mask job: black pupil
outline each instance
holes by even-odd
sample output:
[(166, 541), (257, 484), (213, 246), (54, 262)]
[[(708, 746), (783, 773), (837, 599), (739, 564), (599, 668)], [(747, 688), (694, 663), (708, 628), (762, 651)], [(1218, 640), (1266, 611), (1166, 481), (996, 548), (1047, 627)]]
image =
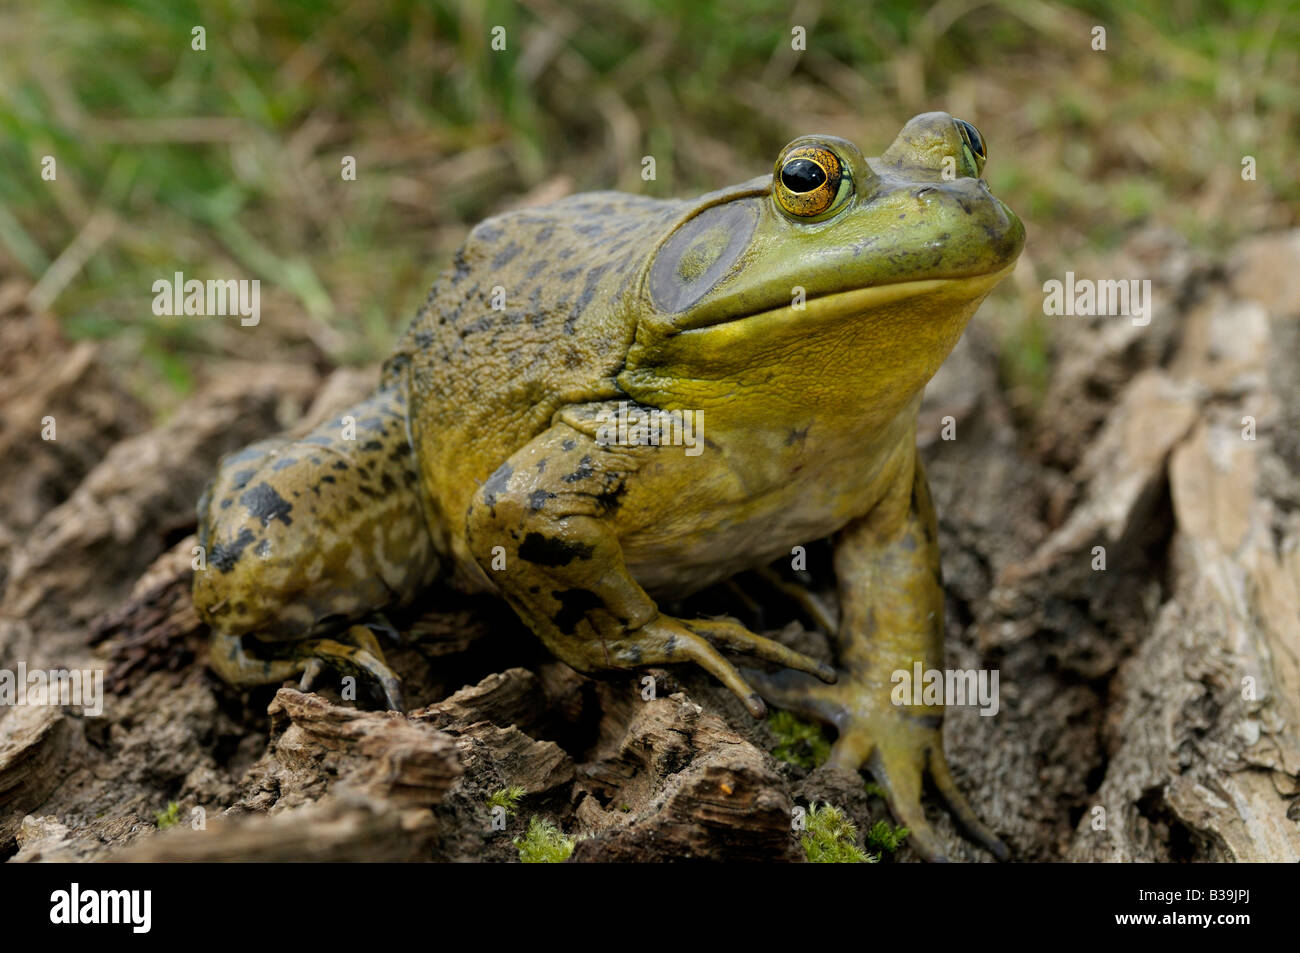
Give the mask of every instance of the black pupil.
[(798, 194), (814, 191), (826, 182), (826, 173), (818, 164), (807, 158), (795, 158), (786, 163), (783, 167), (781, 173), (781, 180), (783, 184), (790, 192)]
[(976, 128), (971, 124), (963, 120), (957, 120), (957, 121), (970, 147), (977, 157), (982, 158), (985, 156), (985, 151), (981, 136)]

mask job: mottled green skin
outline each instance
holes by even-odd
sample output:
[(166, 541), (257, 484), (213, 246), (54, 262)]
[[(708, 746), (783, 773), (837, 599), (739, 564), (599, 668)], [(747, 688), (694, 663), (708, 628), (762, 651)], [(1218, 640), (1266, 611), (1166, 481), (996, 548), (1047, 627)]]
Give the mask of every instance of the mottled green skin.
[[(963, 824), (996, 853), (1006, 852), (957, 792), (943, 760), (939, 709), (898, 708), (888, 700), (892, 670), (943, 666), (942, 596), (934, 515), (915, 447), (916, 412), (923, 389), (988, 291), (1011, 269), (1023, 243), (1023, 227), (977, 178), (983, 163), (949, 115), (915, 117), (881, 157), (867, 160), (850, 143), (827, 136), (813, 140), (843, 162), (841, 200), (817, 220), (783, 207), (769, 175), (689, 201), (658, 201), (614, 193), (593, 193), (487, 220), (475, 229), (388, 362), (377, 396), (350, 412), (368, 431), (349, 442), (332, 421), (301, 442), (263, 442), (225, 461), (199, 516), (211, 566), (195, 578), (195, 605), (214, 630), (213, 667), (237, 685), (282, 679), (317, 659), (371, 673), (396, 705), (401, 695), (372, 635), (354, 623), (414, 596), (441, 571), (463, 587), (498, 591), (558, 658), (587, 673), (690, 660), (712, 672), (758, 715), (765, 709), (753, 686), (780, 705), (833, 722), (841, 732), (832, 756), (847, 766), (869, 765), (922, 854), (940, 856), (920, 805), (920, 781), (927, 770)], [(659, 612), (656, 597), (677, 597), (833, 534), (841, 600), (836, 671), (726, 620), (676, 619)], [(622, 403), (703, 414), (704, 451), (691, 457), (679, 446), (601, 445), (598, 415)], [(718, 649), (747, 653), (786, 668), (775, 676), (737, 669)]]

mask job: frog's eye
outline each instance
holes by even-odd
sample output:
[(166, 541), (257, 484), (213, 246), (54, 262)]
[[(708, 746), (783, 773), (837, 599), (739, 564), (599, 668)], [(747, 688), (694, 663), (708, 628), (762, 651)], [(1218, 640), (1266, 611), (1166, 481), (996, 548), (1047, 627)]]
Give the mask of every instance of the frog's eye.
[(982, 170), (987, 157), (984, 142), (981, 135), (973, 124), (954, 117), (954, 122), (965, 146), (971, 154), (972, 164), (979, 174)]
[(773, 190), (780, 207), (789, 215), (806, 219), (818, 218), (838, 209), (851, 191), (852, 184), (848, 170), (835, 152), (823, 145), (806, 143), (788, 148), (778, 160), (774, 176)]

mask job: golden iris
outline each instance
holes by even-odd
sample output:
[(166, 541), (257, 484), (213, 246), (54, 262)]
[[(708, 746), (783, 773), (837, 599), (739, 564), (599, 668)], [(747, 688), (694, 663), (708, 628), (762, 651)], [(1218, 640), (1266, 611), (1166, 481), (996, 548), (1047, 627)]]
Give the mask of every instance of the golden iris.
[(811, 218), (823, 215), (834, 207), (841, 193), (846, 174), (838, 155), (827, 147), (805, 143), (785, 152), (779, 160), (774, 178), (774, 192), (781, 207), (789, 214), (804, 218)]

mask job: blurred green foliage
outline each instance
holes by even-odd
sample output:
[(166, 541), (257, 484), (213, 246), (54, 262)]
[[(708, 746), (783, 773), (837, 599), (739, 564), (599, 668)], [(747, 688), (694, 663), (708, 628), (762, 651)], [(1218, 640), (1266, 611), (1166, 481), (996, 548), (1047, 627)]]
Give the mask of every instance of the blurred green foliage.
[[(841, 3), (818, 0), (630, 0), (616, 4), (582, 0), (199, 2), (195, 0), (46, 0), (0, 9), (0, 272), (40, 282), (56, 260), (65, 266), (41, 287), (69, 334), (102, 338), (134, 385), (158, 404), (190, 386), (196, 366), (220, 358), (372, 361), (382, 356), (470, 224), (512, 205), (607, 186), (668, 196), (712, 189), (765, 171), (784, 141), (814, 130), (846, 136), (876, 154), (911, 114), (942, 108), (975, 122), (989, 141), (989, 185), (1024, 217), (1030, 234), (1025, 268), (1054, 272), (1078, 250), (1113, 245), (1144, 224), (1166, 224), (1200, 243), (1222, 245), (1243, 234), (1297, 224), (1300, 198), (1296, 174), (1300, 23), (1293, 0), (1175, 2), (1144, 10), (1118, 0), (1062, 5), (1037, 0)], [(151, 282), (177, 271), (193, 277), (240, 276), (263, 279), (263, 324), (254, 334), (230, 321), (154, 317)], [(1022, 286), (1000, 290), (1011, 379), (1036, 387), (1050, 367), (1040, 305)], [(656, 157), (657, 181), (640, 180), (643, 155)], [(1242, 182), (1241, 161), (1255, 156), (1259, 181)], [(57, 159), (57, 181), (40, 179), (45, 155)], [(356, 156), (357, 181), (342, 181), (341, 161)], [(790, 49), (794, 26), (806, 29), (807, 51)], [(1106, 27), (1106, 51), (1091, 48), (1096, 25)], [(206, 50), (191, 49), (193, 27), (206, 30)], [(496, 26), (505, 28), (505, 51), (490, 47)]]

